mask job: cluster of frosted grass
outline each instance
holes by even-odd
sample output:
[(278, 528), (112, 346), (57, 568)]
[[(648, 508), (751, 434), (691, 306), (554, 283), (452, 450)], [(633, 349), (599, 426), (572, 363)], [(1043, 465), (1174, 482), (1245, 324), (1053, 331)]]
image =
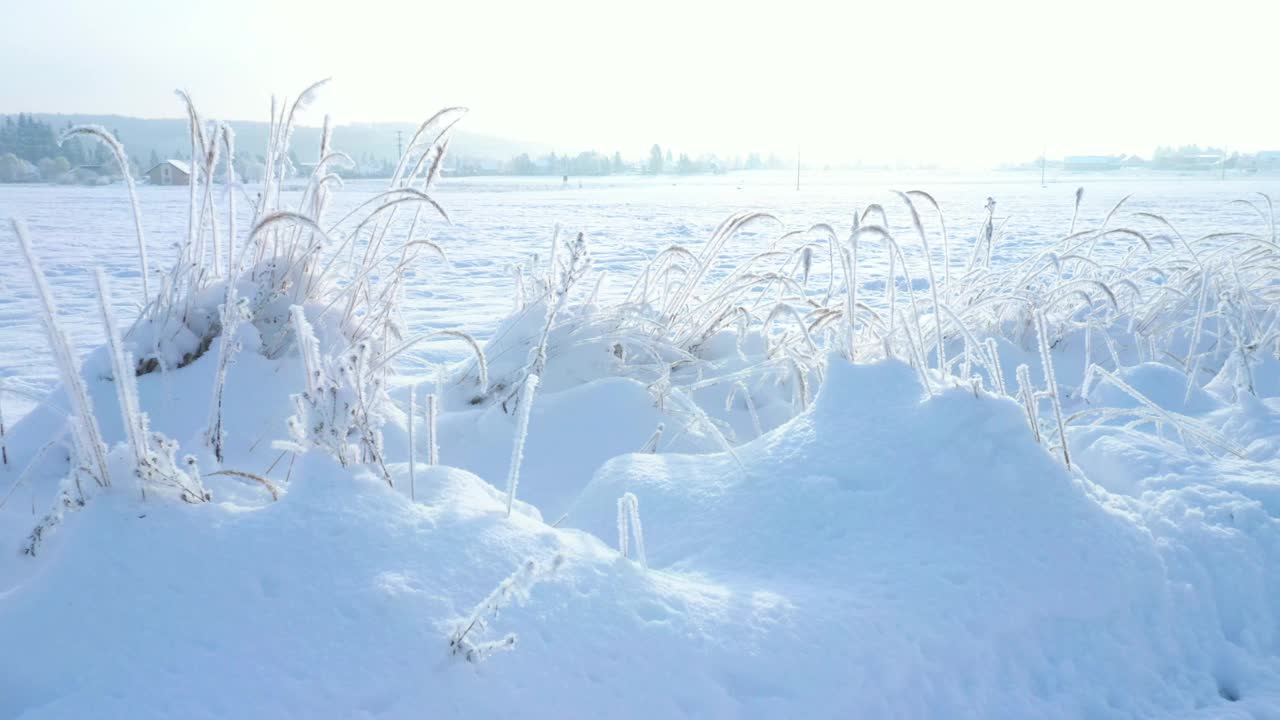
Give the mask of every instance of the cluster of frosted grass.
[[(1239, 200), (1257, 213), (1260, 230), (1185, 238), (1159, 214), (1126, 211), (1121, 200), (1096, 227), (1078, 227), (1075, 218), (1059, 240), (1013, 266), (997, 267), (992, 261), (1005, 237), (991, 200), (981, 229), (961, 252), (953, 248), (939, 204), (925, 192), (897, 193), (913, 233), (896, 238), (886, 208), (874, 204), (854, 213), (847, 232), (823, 225), (780, 234), (765, 249), (726, 272), (717, 266), (722, 249), (749, 226), (778, 222), (766, 213), (744, 212), (726, 218), (698, 254), (676, 245), (655, 255), (619, 302), (600, 303), (604, 272), (593, 277), (584, 239), (562, 240), (557, 233), (545, 263), (536, 256), (515, 269), (517, 305), (484, 350), (488, 361), (464, 363), (455, 380), (487, 368), (489, 392), (466, 397), (472, 404), (499, 403), (509, 411), (526, 376), (537, 373), (546, 392), (596, 377), (621, 376), (644, 381), (660, 409), (683, 420), (680, 430), (708, 433), (729, 449), (804, 410), (822, 382), (826, 362), (833, 353), (850, 361), (903, 360), (915, 368), (927, 393), (958, 384), (1015, 398), (1025, 407), (1031, 432), (1072, 465), (1066, 441), (1068, 425), (1101, 422), (1171, 434), (1188, 447), (1235, 454), (1241, 449), (1197, 421), (1161, 407), (1121, 379), (1119, 369), (1144, 362), (1163, 363), (1186, 375), (1186, 396), (1208, 385), (1232, 399), (1255, 391), (1255, 370), (1280, 356), (1280, 253), (1270, 199)], [(1110, 383), (1137, 403), (1124, 409), (1089, 406), (1069, 414), (1066, 392), (1081, 400), (1099, 383)], [(889, 268), (878, 284), (859, 277), (859, 265), (871, 259)], [(1058, 378), (1055, 368), (1069, 347), (1080, 375)], [(660, 429), (644, 450), (657, 451), (664, 440)], [(751, 419), (734, 427), (734, 412)], [(866, 287), (884, 286), (873, 297)], [(1076, 193), (1076, 216), (1084, 192)]]
[[(332, 148), (328, 117), (320, 140), (319, 159), (296, 203), (287, 206), (281, 191), (283, 180), (296, 172), (290, 161), (290, 140), (296, 120), (325, 81), (310, 86), (294, 102), (272, 103), (265, 179), (248, 228), (236, 228), (235, 137), (228, 124), (203, 118), (186, 92), (178, 92), (188, 114), (193, 168), (189, 190), (189, 223), (173, 265), (153, 278), (145, 248), (142, 219), (124, 148), (110, 133), (96, 126), (74, 127), (63, 135), (97, 138), (112, 152), (124, 177), (135, 221), (142, 286), (139, 316), (123, 333), (107, 309), (105, 278), (97, 277), (116, 388), (132, 459), (123, 472), (136, 476), (142, 493), (158, 488), (177, 488), (182, 499), (197, 503), (208, 499), (192, 459), (184, 469), (174, 458), (176, 443), (151, 430), (137, 399), (135, 376), (178, 370), (204, 354), (221, 336), (205, 441), (219, 465), (224, 459), (223, 401), (228, 367), (239, 347), (236, 332), (241, 323), (251, 323), (262, 346), (252, 350), (274, 358), (301, 347), (307, 378), (291, 423), (291, 446), (323, 447), (344, 463), (370, 463), (385, 468), (381, 436), (388, 364), (405, 338), (399, 309), (407, 269), (428, 253), (445, 260), (442, 249), (424, 236), (428, 215), (449, 219), (429, 193), (439, 175), (452, 130), (466, 109), (447, 108), (423, 123), (411, 139), (387, 189), (335, 221), (326, 217), (326, 208), (342, 182), (332, 169), (351, 160)], [(75, 359), (77, 355), (59, 324), (57, 309), (25, 226), (13, 221), (42, 304), (42, 318), (63, 386), (73, 402), (67, 426), (74, 450), (70, 484), (76, 488), (63, 505), (83, 504), (86, 477), (92, 486), (110, 487), (115, 471)], [(230, 189), (224, 222), (213, 201), (214, 185), (221, 182)], [(407, 231), (394, 230), (397, 213), (413, 213)], [(226, 471), (258, 480), (275, 494), (269, 481), (242, 471)]]

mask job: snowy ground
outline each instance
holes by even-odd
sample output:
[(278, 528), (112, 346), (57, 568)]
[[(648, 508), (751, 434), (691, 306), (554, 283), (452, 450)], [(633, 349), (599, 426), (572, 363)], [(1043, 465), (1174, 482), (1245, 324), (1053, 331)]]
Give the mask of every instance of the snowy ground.
[[(0, 266), (0, 365), (9, 373), (6, 403), (10, 467), (34, 469), (0, 509), (0, 718), (140, 717), (1280, 718), (1280, 360), (1274, 357), (1273, 285), (1217, 280), (1226, 304), (1187, 338), (1194, 297), (1167, 305), (1177, 321), (1155, 339), (1130, 332), (1131, 296), (1093, 315), (1054, 317), (1053, 342), (1017, 323), (989, 328), (1011, 396), (1018, 364), (1039, 389), (1053, 367), (1062, 414), (1127, 411), (1157, 418), (1134, 426), (1117, 414), (1070, 426), (1066, 464), (1047, 392), (1035, 399), (1038, 439), (1022, 402), (988, 390), (1002, 384), (982, 361), (941, 371), (926, 346), (924, 368), (903, 362), (911, 334), (884, 360), (869, 339), (851, 364), (829, 331), (810, 361), (756, 363), (781, 332), (724, 330), (693, 346), (698, 362), (641, 356), (605, 301), (622, 297), (653, 255), (675, 242), (697, 250), (732, 210), (772, 208), (792, 230), (823, 222), (846, 234), (854, 210), (882, 202), (896, 231), (912, 235), (903, 207), (882, 182), (813, 182), (798, 193), (784, 174), (677, 180), (621, 179), (572, 184), (486, 179), (446, 182), (438, 194), (455, 225), (431, 227), (453, 264), (416, 268), (402, 307), (410, 332), (457, 327), (485, 340), (491, 391), (476, 391), (465, 351), (449, 342), (419, 346), (399, 365), (384, 427), (386, 474), (370, 461), (342, 468), (317, 448), (292, 455), (274, 448), (304, 377), (298, 354), (265, 355), (256, 325), (241, 328), (226, 387), (227, 459), (217, 464), (202, 441), (222, 336), (186, 368), (138, 376), (138, 396), (153, 426), (196, 456), (206, 473), (217, 467), (261, 473), (280, 487), (279, 500), (242, 477), (205, 475), (212, 502), (188, 505), (160, 492), (141, 501), (131, 480), (120, 480), (50, 527), (35, 557), (19, 554), (69, 471), (66, 449), (44, 450), (68, 422), (39, 323), (30, 278), (17, 258)], [(0, 188), (0, 216), (23, 215), (85, 365), (81, 371), (116, 469), (128, 464), (123, 428), (87, 267), (100, 263), (115, 280), (114, 297), (124, 319), (140, 286), (123, 188)], [(895, 187), (930, 189), (946, 211), (958, 269), (973, 244), (989, 195), (1008, 222), (992, 265), (1004, 269), (1068, 233), (1076, 185), (1041, 187), (1033, 176), (902, 179)], [(532, 409), (514, 512), (507, 518), (507, 474), (519, 422), (504, 396), (524, 375), (544, 317), (529, 256), (546, 255), (554, 223), (588, 233), (595, 270), (609, 273), (598, 304), (587, 300), (585, 280), (555, 331)], [(1158, 211), (1188, 237), (1235, 230), (1271, 236), (1252, 209), (1229, 202), (1276, 183), (1087, 181), (1079, 225), (1095, 227), (1122, 196), (1136, 193), (1123, 215)], [(164, 267), (187, 223), (183, 189), (141, 189), (154, 266)], [(440, 393), (439, 466), (423, 467), (422, 419), (411, 437), (405, 415), (409, 382)], [(1260, 342), (1246, 365), (1254, 393), (1243, 392), (1228, 347), (1227, 319), (1242, 305)], [(449, 639), (471, 623), (478, 603), (482, 620), (465, 648), (518, 635), (515, 647), (475, 664), (450, 651)], [(731, 239), (718, 262), (726, 269), (753, 255), (779, 233), (773, 229)], [(883, 254), (868, 253), (856, 277), (867, 304), (883, 303)], [(621, 533), (619, 498), (635, 495), (643, 531)], [(1234, 274), (1269, 279), (1273, 263), (1251, 249)], [(1163, 262), (1167, 277), (1200, 278), (1176, 245)], [(358, 184), (339, 195), (335, 215), (369, 197), (375, 186)], [(1135, 245), (1098, 239), (1103, 264)], [(1174, 353), (1190, 346), (1204, 361), (1186, 374)], [(825, 257), (803, 292), (823, 297)], [(496, 616), (483, 609), (493, 588), (507, 588)], [(0, 474), (0, 498), (17, 483), (13, 468)], [(1089, 361), (1115, 376), (1084, 382)], [(870, 307), (859, 312), (864, 339), (873, 337)], [(946, 352), (957, 359), (966, 343), (953, 333)], [(410, 501), (410, 441), (418, 454)], [(521, 293), (509, 266), (524, 264)], [(1143, 284), (1148, 302), (1162, 283)]]

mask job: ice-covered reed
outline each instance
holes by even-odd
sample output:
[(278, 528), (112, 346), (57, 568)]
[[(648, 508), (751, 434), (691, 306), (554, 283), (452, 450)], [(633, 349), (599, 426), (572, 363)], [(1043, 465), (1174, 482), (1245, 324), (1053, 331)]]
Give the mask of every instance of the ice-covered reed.
[(439, 413), (438, 402), (438, 394), (431, 393), (426, 396), (426, 411), (427, 461), (428, 466), (435, 466), (439, 464), (438, 417)]
[(557, 554), (546, 560), (529, 559), (511, 575), (505, 579), (483, 600), (475, 607), (469, 617), (459, 624), (449, 638), (449, 647), (452, 655), (459, 656), (472, 663), (479, 663), (495, 653), (513, 649), (518, 639), (517, 635), (510, 633), (496, 640), (476, 641), (474, 637), (487, 631), (489, 621), (497, 616), (504, 607), (512, 603), (521, 603), (527, 600), (533, 587), (551, 576), (564, 564), (565, 559), (562, 554)]
[(1056, 378), (1045, 316), (1042, 311), (1036, 311), (1034, 315), (1036, 327), (1036, 332), (1046, 386), (1045, 394), (1049, 399), (1056, 423), (1064, 464), (1070, 469), (1071, 463), (1066, 434), (1066, 429), (1061, 406), (1060, 391)]
[(4, 396), (6, 388), (4, 382), (0, 379), (0, 464), (7, 470), (9, 465), (8, 449), (6, 427), (3, 409)]
[(531, 374), (525, 378), (517, 409), (517, 424), (513, 444), (512, 453), (507, 481), (507, 516), (511, 514), (518, 486), (520, 470), (523, 463), (524, 454), (533, 402), (539, 383), (539, 375)]
[(665, 429), (665, 423), (658, 423), (654, 432), (641, 448), (639, 452), (652, 454), (657, 452)]
[(415, 417), (417, 413), (417, 406), (416, 402), (417, 390), (416, 384), (408, 387), (409, 400), (407, 420), (408, 467), (410, 487), (410, 499), (416, 502), (416, 455), (417, 435), (415, 431)]
[(59, 139), (59, 146), (73, 136), (88, 136), (100, 141), (111, 153), (117, 164), (128, 192), (136, 236), (139, 258), (139, 265), (143, 295), (142, 300), (144, 305), (150, 302), (151, 298), (149, 283), (150, 270), (139, 202), (127, 155), (123, 146), (115, 136), (99, 125), (78, 125), (69, 128), (63, 132)]
[(240, 321), (247, 313), (247, 309), (239, 298), (235, 282), (227, 282), (223, 304), (221, 308), (221, 343), (213, 385), (211, 405), (211, 415), (205, 437), (206, 443), (213, 451), (216, 459), (219, 463), (223, 462), (226, 437), (224, 422), (224, 400), (227, 375), (234, 354), (240, 349), (236, 339), (236, 331)]
[(40, 303), (40, 316), (61, 383), (71, 407), (72, 413), (68, 420), (77, 458), (72, 465), (72, 476), (81, 502), (84, 498), (84, 490), (79, 480), (82, 473), (89, 475), (100, 487), (111, 486), (107, 457), (107, 446), (103, 438), (90, 396), (79, 371), (78, 354), (72, 346), (68, 336), (58, 321), (58, 311), (51, 291), (34, 251), (25, 224), (15, 220), (12, 224)]
[(629, 558), (634, 547), (635, 560), (643, 567), (647, 568), (647, 560), (645, 552), (643, 530), (640, 519), (638, 498), (632, 493), (626, 492), (618, 499), (617, 508), (618, 546), (621, 556)]

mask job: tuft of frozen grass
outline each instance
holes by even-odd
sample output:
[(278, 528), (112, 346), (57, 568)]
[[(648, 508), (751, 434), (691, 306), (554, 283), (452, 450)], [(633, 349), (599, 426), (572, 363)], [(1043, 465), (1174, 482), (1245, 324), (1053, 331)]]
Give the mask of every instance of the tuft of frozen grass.
[[(924, 254), (924, 262), (926, 266), (930, 289), (935, 322), (940, 321), (941, 305), (938, 298), (938, 283), (934, 273), (932, 256), (928, 241), (928, 236), (924, 229), (918, 212), (909, 194), (899, 192), (898, 194), (907, 205), (914, 228), (921, 242)], [(938, 368), (945, 375), (947, 371), (945, 348), (945, 340), (939, 323), (936, 334), (936, 348)], [(917, 328), (919, 322), (917, 313)]]
[(302, 362), (305, 379), (304, 390), (294, 396), (296, 412), (288, 421), (291, 441), (276, 444), (279, 448), (299, 452), (314, 447), (325, 450), (344, 467), (360, 462), (370, 462), (378, 466), (389, 485), (393, 482), (383, 460), (381, 427), (385, 420), (384, 409), (387, 402), (381, 376), (369, 368), (368, 347), (365, 343), (337, 352), (323, 353), (304, 308), (295, 304), (290, 311), (294, 336)]
[(84, 499), (83, 490), (78, 480), (83, 470), (100, 486), (107, 487), (111, 484), (107, 460), (107, 447), (102, 437), (90, 397), (79, 372), (77, 355), (66, 333), (57, 320), (57, 309), (53, 296), (31, 244), (25, 225), (15, 219), (12, 224), (40, 302), (41, 318), (59, 376), (72, 409), (70, 421), (77, 457), (72, 470), (80, 502)]
[(100, 268), (95, 268), (94, 275), (100, 310), (104, 326), (115, 386), (127, 443), (132, 453), (134, 472), (139, 484), (140, 495), (145, 499), (148, 488), (176, 490), (182, 500), (193, 503), (206, 502), (212, 497), (204, 488), (193, 456), (184, 458), (185, 470), (180, 465), (177, 458), (178, 444), (161, 433), (150, 430), (147, 415), (142, 411), (139, 403), (133, 362), (124, 349), (122, 338), (111, 307), (111, 295), (109, 285)]
[[(248, 233), (241, 238), (236, 220), (235, 138), (228, 124), (204, 119), (187, 93), (178, 91), (189, 121), (192, 159), (187, 236), (179, 244), (177, 261), (163, 276), (159, 293), (147, 289), (143, 312), (128, 333), (143, 374), (158, 368), (179, 368), (199, 357), (226, 328), (219, 305), (234, 284), (242, 301), (242, 319), (258, 328), (265, 354), (274, 357), (290, 349), (288, 308), (293, 304), (333, 306), (341, 316), (340, 334), (325, 341), (333, 346), (366, 346), (370, 371), (375, 367), (385, 377), (388, 353), (403, 338), (398, 309), (406, 270), (426, 251), (444, 254), (434, 242), (401, 235), (391, 224), (399, 207), (428, 208), (448, 218), (429, 193), (432, 173), (438, 173), (451, 128), (461, 116), (460, 108), (444, 114), (449, 123), (426, 125), (413, 141), (389, 190), (335, 222), (325, 218), (332, 187), (341, 181), (326, 168), (345, 162), (346, 156), (330, 147), (331, 133), (322, 133), (319, 162), (296, 205), (287, 204), (280, 185), (294, 170), (290, 162), (292, 128), (324, 81), (312, 85), (291, 104), (273, 101), (264, 184)], [(214, 174), (219, 164), (226, 168), (225, 181), (230, 191), (225, 228), (213, 210)], [(111, 137), (83, 127), (76, 132), (94, 134), (123, 158), (123, 150)], [(366, 249), (359, 259), (354, 252), (360, 244)], [(135, 211), (141, 249), (141, 222)], [(142, 258), (144, 283), (150, 277)]]

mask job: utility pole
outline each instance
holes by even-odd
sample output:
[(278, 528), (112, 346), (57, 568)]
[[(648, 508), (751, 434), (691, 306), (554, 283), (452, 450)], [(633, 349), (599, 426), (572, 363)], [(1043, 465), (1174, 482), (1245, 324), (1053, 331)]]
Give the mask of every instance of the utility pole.
[(397, 161), (403, 157), (402, 142), (402, 133), (401, 129), (396, 131), (397, 137)]
[(1041, 184), (1042, 188), (1046, 188), (1045, 177), (1047, 158), (1047, 145), (1042, 147), (1041, 170), (1042, 170), (1041, 177)]

